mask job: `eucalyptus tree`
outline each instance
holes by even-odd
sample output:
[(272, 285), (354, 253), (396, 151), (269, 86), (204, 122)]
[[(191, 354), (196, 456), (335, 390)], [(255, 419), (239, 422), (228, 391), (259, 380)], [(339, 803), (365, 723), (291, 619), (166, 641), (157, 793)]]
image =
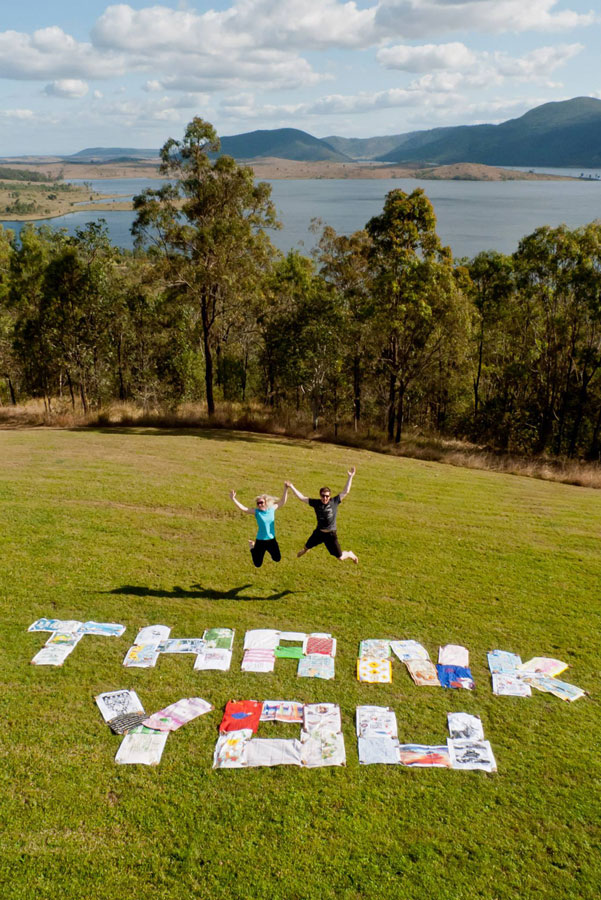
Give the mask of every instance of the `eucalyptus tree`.
[(474, 316), (472, 335), (472, 354), (473, 426), (478, 430), (482, 397), (483, 381), (487, 399), (490, 399), (500, 379), (506, 354), (505, 339), (508, 333), (509, 324), (508, 320), (512, 313), (511, 300), (515, 292), (512, 258), (496, 251), (483, 251), (466, 264), (471, 283), (468, 289), (473, 304)]
[(84, 413), (92, 405), (99, 407), (111, 394), (111, 348), (109, 324), (116, 313), (116, 300), (111, 276), (116, 252), (110, 243), (105, 222), (89, 222), (84, 228), (77, 230), (75, 236), (64, 240), (61, 246), (47, 262), (44, 272), (38, 309), (38, 327), (54, 363), (66, 378), (74, 407), (76, 392), (79, 396)]
[(274, 269), (268, 285), (268, 302), (257, 320), (261, 332), (263, 348), (262, 358), (264, 370), (267, 401), (274, 406), (286, 403), (299, 409), (305, 404), (310, 407), (314, 429), (324, 409), (331, 408), (336, 425), (340, 396), (343, 337), (341, 317), (335, 294), (315, 270), (313, 261), (292, 250)]
[(14, 250), (14, 232), (6, 230), (0, 225), (0, 377), (5, 379), (11, 404), (16, 405), (16, 399), (15, 382), (17, 378), (18, 364), (13, 351), (13, 341), (15, 317), (14, 312), (9, 306), (10, 272), (11, 257)]
[(321, 275), (335, 293), (339, 312), (343, 355), (342, 363), (345, 375), (352, 385), (352, 405), (354, 430), (358, 429), (361, 418), (364, 382), (371, 355), (369, 322), (374, 311), (369, 264), (371, 241), (365, 229), (347, 236), (337, 234), (333, 228), (326, 226), (322, 231), (316, 253)]
[(18, 244), (11, 255), (8, 303), (14, 317), (14, 334), (13, 347), (23, 375), (25, 388), (31, 396), (42, 396), (47, 409), (51, 406), (53, 396), (58, 392), (61, 374), (60, 365), (55, 358), (53, 346), (43, 322), (44, 288), (47, 268), (51, 261), (58, 257), (70, 240), (64, 231), (57, 231), (45, 226), (36, 227), (26, 226), (21, 231)]
[(537, 352), (531, 374), (530, 417), (537, 434), (532, 449), (536, 452), (574, 452), (593, 380), (599, 375), (601, 360), (601, 336), (600, 321), (601, 307), (600, 225), (595, 223), (580, 229), (570, 230), (565, 226), (540, 228), (522, 240), (515, 255), (515, 264), (522, 301), (527, 308), (530, 339)]
[(457, 316), (460, 307), (461, 293), (455, 274), (450, 249), (442, 246), (436, 232), (436, 218), (431, 204), (422, 189), (416, 189), (409, 195), (400, 190), (393, 190), (387, 195), (382, 213), (368, 221), (366, 228), (372, 242), (369, 258), (374, 305), (373, 323), (379, 343), (382, 372), (387, 380), (387, 430), (389, 439), (400, 442), (404, 420), (407, 391), (433, 365), (447, 338), (460, 325)]
[(601, 223), (597, 221), (578, 229), (579, 261), (576, 273), (576, 291), (585, 310), (586, 318), (575, 362), (576, 395), (572, 425), (567, 448), (568, 455), (573, 456), (581, 447), (581, 430), (588, 419), (588, 428), (586, 454), (593, 459), (599, 459), (599, 437), (601, 429)]
[(210, 157), (219, 151), (220, 143), (214, 128), (197, 116), (189, 123), (181, 140), (168, 139), (161, 151), (161, 174), (171, 179), (157, 189), (148, 189), (133, 199), (137, 215), (132, 230), (139, 242), (152, 248), (167, 292), (191, 308), (194, 330), (202, 344), (204, 358), (206, 398), (209, 415), (215, 412), (214, 387), (214, 356), (216, 344), (225, 323), (260, 291), (262, 278), (275, 253), (264, 229), (277, 227), (275, 209), (270, 199), (271, 187), (265, 183), (255, 183), (252, 169), (238, 164), (229, 156)]

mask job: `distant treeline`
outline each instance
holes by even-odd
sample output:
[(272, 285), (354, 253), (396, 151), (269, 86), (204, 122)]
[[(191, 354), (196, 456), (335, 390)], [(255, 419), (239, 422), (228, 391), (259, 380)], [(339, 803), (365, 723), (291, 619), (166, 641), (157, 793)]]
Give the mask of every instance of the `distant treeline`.
[(31, 170), (27, 170), (15, 169), (3, 166), (0, 166), (0, 179), (10, 181), (24, 181), (48, 183), (55, 181), (62, 176), (50, 176), (43, 173)]
[(99, 409), (115, 400), (131, 401), (145, 408), (173, 408), (184, 402), (202, 400), (211, 414), (219, 401), (260, 402), (276, 412), (306, 411), (316, 428), (326, 424), (383, 434), (398, 442), (407, 429), (471, 439), (505, 451), (599, 458), (601, 423), (601, 223), (576, 229), (543, 227), (523, 239), (514, 255), (485, 252), (470, 260), (455, 260), (437, 237), (433, 210), (423, 191), (388, 193), (382, 212), (350, 237), (324, 228), (312, 259), (293, 251), (284, 257), (273, 248), (265, 230), (276, 224), (268, 185), (254, 183), (252, 172), (228, 157), (210, 158), (218, 142), (212, 127), (196, 118), (181, 141), (169, 141), (162, 150), (163, 173), (175, 180), (135, 197), (137, 250), (133, 253), (112, 247), (102, 223), (92, 223), (72, 237), (45, 227), (25, 227), (17, 244), (9, 232), (0, 232), (0, 399), (6, 404), (42, 396), (49, 408), (60, 397), (86, 410)]

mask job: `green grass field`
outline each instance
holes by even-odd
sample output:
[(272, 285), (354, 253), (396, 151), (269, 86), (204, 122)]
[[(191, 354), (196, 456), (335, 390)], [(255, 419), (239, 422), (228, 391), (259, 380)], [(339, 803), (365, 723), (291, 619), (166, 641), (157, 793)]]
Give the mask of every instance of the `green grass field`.
[[(0, 432), (2, 678), (0, 883), (6, 900), (108, 898), (331, 900), (466, 900), (474, 898), (597, 898), (601, 879), (599, 792), (601, 765), (598, 691), (601, 578), (601, 495), (591, 490), (390, 457), (299, 441), (224, 432), (14, 430)], [(211, 761), (222, 709), (228, 699), (280, 699), (339, 702), (342, 710), (348, 767), (307, 770), (288, 768), (212, 771)], [(401, 742), (444, 743), (447, 711), (479, 714), (498, 761), (498, 774), (358, 765), (354, 727), (354, 707), (366, 702), (395, 708)], [(236, 510), (226, 493), (232, 487), (247, 505), (261, 489), (278, 495), (285, 476), (312, 497), (323, 482), (340, 491), (351, 464), (358, 466), (355, 483), (338, 516), (342, 546), (358, 553), (360, 565), (338, 564), (320, 547), (299, 561), (294, 557), (313, 527), (313, 512), (292, 496), (276, 518), (284, 560), (253, 570), (245, 541), (254, 535), (254, 521)], [(156, 769), (114, 764), (121, 737), (112, 735), (94, 704), (95, 693), (129, 687), (137, 691), (148, 713), (182, 697), (201, 696), (216, 708), (169, 737), (161, 763)], [(355, 660), (361, 638), (415, 638), (435, 657), (439, 643), (463, 643), (470, 649), (475, 692), (416, 687), (398, 661), (393, 663), (393, 685), (364, 685), (355, 680)], [(244, 630), (259, 627), (332, 632), (338, 641), (335, 681), (297, 679), (294, 660), (278, 660), (274, 674), (240, 673)], [(193, 657), (162, 656), (154, 670), (123, 669), (122, 659), (142, 624), (170, 624), (173, 637), (199, 637), (207, 626), (237, 629), (231, 672), (193, 672)], [(492, 696), (485, 652), (494, 648), (561, 658), (572, 666), (563, 677), (591, 693), (572, 705), (535, 691), (530, 699)], [(40, 616), (124, 623), (128, 631), (120, 638), (84, 637), (61, 669), (29, 665), (49, 635), (26, 630)], [(261, 736), (297, 737), (298, 726), (264, 725)]]

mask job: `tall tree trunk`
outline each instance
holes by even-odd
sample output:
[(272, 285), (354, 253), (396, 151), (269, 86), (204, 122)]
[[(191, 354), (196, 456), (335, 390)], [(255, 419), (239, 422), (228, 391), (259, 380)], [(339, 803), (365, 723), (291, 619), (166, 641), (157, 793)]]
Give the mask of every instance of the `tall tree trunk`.
[(245, 346), (242, 380), (242, 401), (244, 402), (246, 398), (247, 375), (248, 365), (248, 350)]
[(72, 409), (75, 410), (75, 397), (72, 380), (71, 378), (69, 369), (66, 369), (66, 376), (70, 394)]
[(353, 420), (354, 430), (358, 432), (358, 428), (361, 416), (361, 364), (360, 357), (356, 355), (353, 361)]
[(566, 421), (567, 410), (570, 398), (571, 391), (570, 391), (572, 375), (574, 352), (574, 346), (572, 345), (569, 362), (558, 418), (557, 434), (555, 441), (555, 451), (556, 455), (561, 455)]
[(208, 414), (211, 417), (215, 414), (215, 407), (213, 389), (213, 363), (212, 354), (207, 335), (204, 339), (205, 365), (205, 384)]
[(396, 393), (396, 374), (390, 374), (389, 379), (388, 417), (387, 431), (389, 440), (392, 441), (394, 437), (395, 409)]
[(216, 357), (216, 379), (217, 387), (222, 387), (225, 398), (225, 381), (223, 369), (223, 365), (221, 349), (221, 342), (217, 341), (215, 353)]
[(122, 349), (123, 342), (122, 335), (120, 332), (118, 342), (118, 366), (119, 388), (119, 399), (123, 402), (126, 398), (123, 370)]
[(601, 429), (601, 405), (599, 409), (590, 447), (588, 455), (588, 459), (596, 461), (599, 461), (600, 457), (599, 436)]
[(403, 385), (399, 385), (397, 406), (396, 413), (396, 424), (395, 443), (400, 444), (402, 433), (404, 409), (404, 399), (405, 389)]
[(589, 374), (583, 373), (581, 388), (579, 392), (578, 401), (575, 417), (571, 432), (568, 450), (568, 455), (571, 459), (575, 455), (581, 426), (584, 416), (584, 412), (588, 399), (588, 387), (593, 377), (595, 369)]
[(4, 377), (6, 378), (10, 394), (11, 399), (11, 403), (14, 407), (17, 405), (16, 401), (16, 397), (12, 381), (10, 375), (6, 374)]
[(203, 345), (205, 357), (205, 384), (208, 415), (212, 417), (215, 413), (215, 408), (213, 388), (213, 359), (210, 344), (210, 325), (208, 305), (207, 299), (203, 298), (201, 304), (201, 310), (203, 334)]
[(85, 386), (83, 378), (80, 384), (80, 395), (84, 414), (87, 414), (88, 410), (88, 401)]
[(334, 386), (334, 426), (335, 438), (338, 434), (338, 400), (337, 383)]
[(479, 343), (478, 363), (476, 376), (473, 383), (474, 397), (474, 408), (473, 421), (474, 427), (476, 426), (479, 409), (479, 386), (481, 378), (483, 354), (483, 331), (481, 331)]
[(534, 450), (535, 454), (541, 454), (545, 452), (549, 443), (550, 438), (552, 434), (552, 425), (551, 410), (548, 408), (544, 408), (537, 441)]
[(312, 412), (313, 426), (313, 430), (316, 431), (318, 426), (319, 410), (319, 406), (320, 406), (318, 397), (314, 393), (311, 399)]

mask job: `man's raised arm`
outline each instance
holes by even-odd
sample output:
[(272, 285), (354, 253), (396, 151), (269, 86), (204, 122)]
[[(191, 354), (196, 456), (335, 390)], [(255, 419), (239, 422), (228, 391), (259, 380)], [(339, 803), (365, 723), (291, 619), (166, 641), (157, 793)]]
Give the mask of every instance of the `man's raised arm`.
[(299, 492), (291, 482), (285, 482), (286, 486), (290, 488), (290, 489), (299, 500), (303, 502), (308, 503), (309, 499)]
[(352, 481), (354, 476), (356, 472), (356, 468), (353, 466), (348, 472), (348, 476), (346, 484), (344, 488), (340, 493), (340, 500), (342, 501), (347, 495), (350, 491), (352, 485)]

